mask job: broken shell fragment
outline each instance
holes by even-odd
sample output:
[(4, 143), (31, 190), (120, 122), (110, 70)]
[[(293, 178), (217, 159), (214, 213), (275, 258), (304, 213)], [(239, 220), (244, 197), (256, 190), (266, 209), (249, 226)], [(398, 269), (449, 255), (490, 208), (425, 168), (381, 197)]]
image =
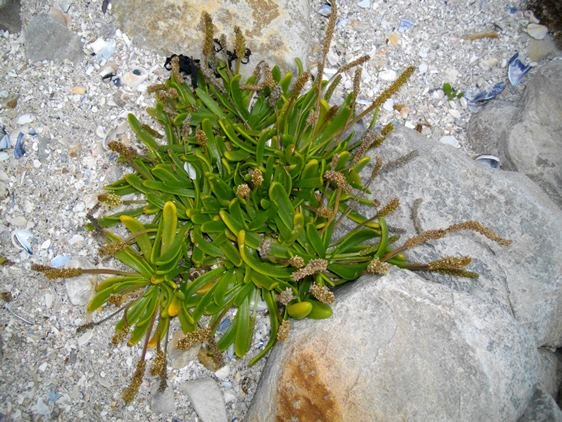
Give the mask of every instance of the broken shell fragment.
[(22, 158), (25, 153), (26, 152), (24, 148), (24, 135), (21, 131), (20, 133), (19, 131), (15, 146), (14, 153), (15, 158), (17, 159)]
[(497, 157), (493, 155), (485, 154), (481, 154), (476, 157), (475, 160), (476, 161), (483, 164), (488, 166), (494, 169), (496, 169), (500, 168), (500, 159)]
[(486, 103), (491, 100), (498, 96), (504, 89), (506, 85), (504, 82), (499, 82), (488, 90), (484, 90), (480, 91), (475, 94), (465, 93), (465, 97), (467, 101), (468, 107), (472, 112), (477, 110)]
[(30, 255), (34, 254), (33, 253), (31, 245), (31, 241), (34, 235), (28, 230), (22, 229), (17, 229), (12, 233), (11, 240), (13, 245), (17, 248), (28, 253)]
[(508, 78), (512, 86), (518, 85), (524, 75), (528, 73), (531, 68), (531, 65), (524, 65), (519, 58), (519, 53), (515, 53), (508, 62)]
[(534, 23), (530, 23), (526, 28), (526, 32), (533, 38), (539, 40), (543, 40), (546, 36), (548, 32), (548, 28), (546, 26), (539, 24)]

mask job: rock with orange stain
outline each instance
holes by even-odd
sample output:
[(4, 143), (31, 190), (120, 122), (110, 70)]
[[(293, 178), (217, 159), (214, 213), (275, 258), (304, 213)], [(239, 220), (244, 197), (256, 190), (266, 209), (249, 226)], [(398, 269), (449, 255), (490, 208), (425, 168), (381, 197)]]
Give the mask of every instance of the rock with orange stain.
[(537, 379), (537, 349), (531, 338), (508, 312), (491, 303), (483, 302), (463, 292), (456, 292), (448, 287), (429, 282), (411, 272), (396, 269), (382, 278), (366, 277), (340, 290), (335, 303), (333, 318), (320, 321), (305, 320), (295, 322), (288, 339), (276, 347), (270, 356), (246, 419), (250, 422), (283, 421), (313, 422), (322, 421), (438, 421), (515, 420), (522, 415), (534, 392), (534, 385)]

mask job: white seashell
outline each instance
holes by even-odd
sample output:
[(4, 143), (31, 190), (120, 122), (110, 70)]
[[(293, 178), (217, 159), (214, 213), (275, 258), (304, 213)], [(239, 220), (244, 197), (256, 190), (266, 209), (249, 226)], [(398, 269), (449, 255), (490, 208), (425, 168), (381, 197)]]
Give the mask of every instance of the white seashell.
[(24, 229), (17, 229), (12, 233), (11, 240), (13, 245), (17, 248), (28, 253), (30, 255), (34, 254), (33, 253), (31, 245), (31, 241), (34, 235), (29, 231)]
[(548, 32), (548, 28), (545, 26), (540, 24), (532, 23), (527, 26), (526, 31), (532, 38), (539, 40), (543, 40), (546, 36)]
[(483, 154), (476, 157), (475, 160), (476, 161), (483, 164), (488, 166), (494, 169), (496, 169), (500, 168), (500, 160), (497, 156), (487, 154)]
[(357, 3), (359, 7), (364, 8), (366, 9), (371, 8), (372, 3), (371, 0), (361, 0)]
[(16, 123), (21, 126), (28, 124), (34, 121), (35, 120), (35, 116), (32, 114), (28, 113), (20, 115), (17, 119), (16, 122)]
[(397, 73), (395, 71), (391, 70), (385, 70), (379, 73), (379, 78), (385, 81), (395, 81), (397, 77)]
[(50, 261), (50, 265), (55, 268), (61, 268), (66, 266), (71, 261), (71, 257), (68, 255), (58, 255)]

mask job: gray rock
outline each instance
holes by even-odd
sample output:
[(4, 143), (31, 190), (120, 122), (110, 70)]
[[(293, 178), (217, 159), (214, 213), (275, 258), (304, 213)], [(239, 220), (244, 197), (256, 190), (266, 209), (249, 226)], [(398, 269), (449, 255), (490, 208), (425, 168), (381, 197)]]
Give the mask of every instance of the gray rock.
[(485, 108), (485, 111), (473, 115), (469, 121), (468, 134), (471, 149), (478, 154), (491, 154), (497, 156), (500, 160), (501, 168), (505, 170), (514, 170), (513, 165), (507, 160), (505, 152), (505, 143), (513, 124), (512, 123), (518, 109), (517, 103), (498, 100), (491, 105)]
[(21, 4), (20, 0), (2, 0), (0, 3), (0, 31), (7, 31), (11, 33), (16, 33), (21, 31), (21, 19), (20, 14)]
[(525, 411), (523, 415), (517, 422), (562, 422), (562, 412), (554, 400), (550, 395), (539, 389), (535, 393), (528, 407)]
[[(501, 171), (484, 167), (465, 156), (459, 151), (430, 140), (411, 130), (399, 129), (385, 141), (380, 149), (375, 152), (391, 162), (415, 150), (418, 155), (411, 161), (398, 169), (392, 169), (392, 164), (373, 182), (373, 196), (384, 203), (393, 197), (400, 197), (402, 207), (388, 218), (389, 224), (408, 230), (406, 238), (415, 233), (411, 217), (411, 209), (417, 197), (423, 199), (418, 214), (419, 223), (424, 230), (442, 228), (467, 220), (477, 220), (514, 242), (510, 247), (501, 247), (478, 235), (468, 232), (462, 232), (411, 250), (408, 255), (415, 261), (426, 262), (442, 256), (470, 255), (474, 258), (470, 269), (481, 274), (478, 280), (451, 278), (424, 273), (424, 277), (440, 283), (444, 283), (457, 290), (469, 292), (480, 300), (492, 303), (510, 313), (531, 332), (538, 347), (545, 346), (555, 349), (562, 345), (562, 234), (562, 212), (529, 178), (519, 173)], [(369, 216), (373, 214), (373, 210), (363, 208), (363, 212)], [(370, 174), (370, 169), (365, 169), (364, 179)]]
[(534, 391), (536, 379), (537, 353), (532, 340), (507, 311), (488, 303), (483, 302), (466, 293), (427, 281), (412, 272), (396, 269), (382, 278), (364, 277), (338, 291), (333, 317), (324, 321), (307, 320), (296, 322), (288, 339), (276, 347), (269, 358), (247, 417), (249, 422), (274, 420), (387, 421), (514, 421), (521, 416)]
[(525, 91), (520, 100), (514, 105), (507, 105), (501, 102), (493, 102), (470, 121), (468, 134), (469, 142), (476, 150), (480, 150), (484, 153), (497, 153), (505, 164), (503, 168), (518, 171), (527, 175), (534, 180), (562, 209), (562, 60), (556, 59), (537, 70), (529, 80)]
[(197, 380), (188, 382), (181, 387), (184, 392), (188, 395), (197, 414), (202, 422), (224, 422), (228, 421), (223, 396), (216, 382), (210, 378), (202, 378)]
[(559, 351), (553, 351), (543, 348), (539, 350), (539, 377), (540, 383), (539, 387), (548, 394), (554, 397), (558, 397), (559, 391), (559, 387), (562, 381), (562, 353)]
[(31, 19), (24, 32), (26, 55), (30, 61), (38, 61), (45, 60), (62, 61), (66, 59), (76, 63), (80, 61), (84, 58), (84, 54), (82, 50), (82, 44), (79, 36), (70, 31), (62, 24), (51, 16), (46, 14), (36, 16)]
[(252, 52), (251, 61), (247, 69), (250, 73), (261, 59), (287, 67), (294, 67), (294, 58), (299, 57), (305, 60), (308, 49), (310, 29), (307, 21), (309, 14), (309, 2), (305, 0), (292, 1), (284, 0), (257, 1), (253, 0), (196, 2), (184, 0), (151, 1), (121, 0), (113, 3), (112, 13), (116, 18), (121, 29), (134, 39), (139, 44), (150, 47), (163, 54), (181, 54), (197, 57), (201, 57), (202, 43), (201, 13), (205, 11), (210, 14), (217, 29), (215, 33), (217, 39), (222, 32), (226, 35), (231, 49), (234, 37), (234, 26), (240, 26), (246, 39), (247, 46)]

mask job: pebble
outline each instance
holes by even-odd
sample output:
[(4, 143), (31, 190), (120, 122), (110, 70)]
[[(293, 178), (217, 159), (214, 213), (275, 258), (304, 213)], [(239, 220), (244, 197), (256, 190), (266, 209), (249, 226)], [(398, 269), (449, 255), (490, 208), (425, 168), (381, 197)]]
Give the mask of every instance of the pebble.
[(74, 95), (84, 95), (86, 92), (86, 88), (82, 86), (73, 86), (70, 91)]
[(77, 342), (78, 346), (82, 347), (89, 343), (93, 335), (93, 331), (92, 330), (88, 330), (85, 332), (79, 338), (78, 336)]
[(372, 4), (371, 0), (361, 0), (357, 3), (359, 7), (367, 9), (371, 8)]
[(54, 297), (53, 295), (49, 293), (45, 293), (45, 295), (43, 296), (46, 308), (49, 309), (52, 307), (54, 301)]
[(155, 413), (160, 414), (167, 414), (176, 412), (176, 406), (174, 398), (173, 390), (170, 388), (166, 388), (163, 392), (157, 391), (153, 394), (151, 402), (151, 408)]
[(205, 377), (197, 380), (188, 382), (180, 388), (189, 396), (189, 398), (195, 410), (202, 422), (224, 422), (228, 420), (227, 417), (223, 395), (215, 381), (211, 378)]
[(539, 40), (543, 40), (546, 36), (548, 32), (548, 28), (545, 26), (540, 24), (532, 23), (528, 25), (526, 30), (529, 35), (533, 38)]
[(448, 135), (446, 136), (442, 136), (439, 140), (440, 143), (447, 145), (452, 146), (456, 148), (460, 148), (460, 144), (458, 140), (453, 136)]
[(384, 70), (379, 73), (379, 78), (385, 81), (391, 81), (389, 82), (395, 81), (397, 77), (397, 73), (393, 70)]
[(77, 306), (83, 306), (87, 305), (92, 294), (91, 286), (89, 280), (89, 276), (84, 275), (82, 276), (65, 280), (65, 288), (71, 304)]
[(219, 369), (220, 370), (215, 371), (215, 375), (218, 379), (223, 380), (227, 378), (230, 374), (230, 367), (227, 365), (226, 365)]
[(30, 113), (19, 115), (16, 121), (17, 124), (21, 126), (26, 125), (34, 121), (35, 120), (35, 116), (34, 115)]
[(399, 44), (400, 40), (400, 36), (398, 33), (394, 32), (390, 33), (387, 38), (388, 44), (388, 45), (393, 46)]
[(461, 117), (461, 114), (459, 110), (454, 109), (450, 109), (449, 112), (450, 115), (455, 118), (458, 119)]

